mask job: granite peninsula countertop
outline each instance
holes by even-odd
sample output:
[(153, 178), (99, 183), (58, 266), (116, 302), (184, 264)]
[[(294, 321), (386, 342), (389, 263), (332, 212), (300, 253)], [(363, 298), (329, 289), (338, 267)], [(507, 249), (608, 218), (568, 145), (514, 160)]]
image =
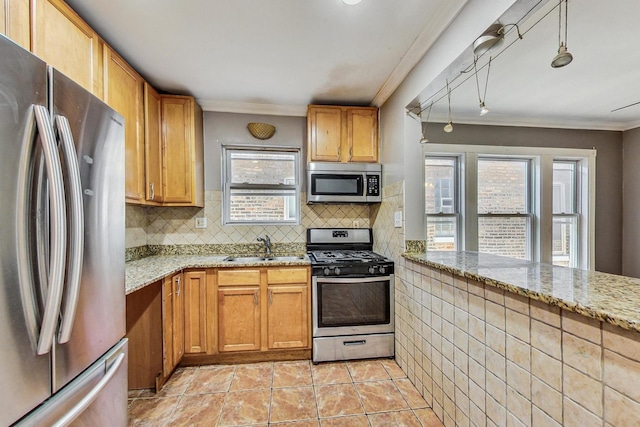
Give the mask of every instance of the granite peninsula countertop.
[(640, 332), (640, 279), (599, 272), (562, 267), (475, 252), (446, 252), (411, 253), (403, 253), (404, 258), (458, 275), (575, 312), (630, 330)]
[[(227, 255), (163, 255), (159, 256), (152, 256), (133, 261), (126, 262), (125, 267), (126, 276), (125, 279), (125, 290), (127, 295), (172, 274), (187, 268), (209, 268), (232, 267), (249, 267), (310, 265), (310, 261), (307, 255), (300, 255), (299, 259), (256, 261), (224, 261)], [(275, 257), (281, 256), (274, 253)], [(295, 255), (290, 258), (299, 256)]]

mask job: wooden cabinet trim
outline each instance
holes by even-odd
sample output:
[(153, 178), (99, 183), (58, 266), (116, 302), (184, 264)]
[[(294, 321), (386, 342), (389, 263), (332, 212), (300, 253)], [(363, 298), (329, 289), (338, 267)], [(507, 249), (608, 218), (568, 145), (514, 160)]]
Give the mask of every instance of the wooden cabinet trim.
[(307, 283), (308, 273), (308, 268), (283, 267), (281, 268), (271, 268), (267, 269), (267, 284), (271, 285), (276, 284)]
[(249, 285), (260, 286), (260, 269), (220, 269), (218, 272), (218, 287), (228, 286)]

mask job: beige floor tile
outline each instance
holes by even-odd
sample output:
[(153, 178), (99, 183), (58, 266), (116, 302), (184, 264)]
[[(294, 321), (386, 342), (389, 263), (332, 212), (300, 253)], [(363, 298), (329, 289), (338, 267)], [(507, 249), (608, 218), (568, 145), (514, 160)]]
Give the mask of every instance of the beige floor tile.
[(314, 385), (323, 384), (352, 383), (351, 377), (347, 368), (346, 363), (342, 362), (336, 363), (322, 363), (311, 367)]
[(426, 409), (415, 409), (414, 413), (421, 423), (423, 427), (444, 427), (443, 423), (440, 421), (432, 409), (424, 408)]
[(405, 410), (407, 411), (390, 412), (386, 412), (374, 414), (369, 414), (368, 418), (372, 427), (386, 427), (390, 426), (399, 427), (421, 427), (421, 424), (411, 410)]
[(402, 379), (398, 379), (394, 380), (395, 383), (398, 389), (408, 404), (410, 408), (414, 409), (423, 408), (427, 408), (428, 404), (410, 381), (406, 378)]
[(408, 376), (404, 372), (398, 365), (396, 361), (392, 359), (381, 359), (380, 362), (386, 370), (389, 375), (392, 379), (401, 378), (405, 378)]
[(140, 394), (144, 392), (146, 390), (144, 389), (136, 389), (134, 390), (128, 390), (128, 399), (134, 399), (140, 396)]
[(269, 388), (272, 386), (273, 370), (273, 363), (260, 363), (256, 364), (239, 365), (236, 367), (234, 377), (231, 384), (230, 390), (234, 391), (239, 390), (246, 390), (264, 388)]
[(175, 427), (200, 426), (206, 425), (215, 426), (220, 415), (226, 395), (226, 393), (217, 393), (215, 394), (210, 394), (188, 395), (182, 396), (168, 423), (168, 426)]
[(217, 366), (203, 367), (197, 371), (196, 371), (190, 384), (186, 391), (186, 394), (191, 394), (212, 393), (225, 392), (229, 391), (235, 370), (234, 366), (221, 365)]
[(384, 381), (377, 381), (356, 383), (355, 385), (363, 403), (366, 413), (383, 412), (406, 409), (410, 409), (394, 383), (389, 379)]
[(129, 408), (129, 426), (152, 426), (154, 427), (164, 425), (175, 408), (179, 400), (179, 397), (167, 397), (165, 398), (140, 398), (133, 401)]
[(370, 427), (369, 421), (366, 415), (361, 415), (357, 416), (353, 416), (330, 418), (325, 418), (320, 420), (321, 424), (321, 427)]
[(278, 362), (274, 363), (273, 376), (273, 388), (286, 387), (293, 387), (308, 386), (312, 385), (312, 379), (310, 367), (308, 361), (300, 361), (296, 362)]
[(384, 380), (391, 378), (379, 360), (363, 360), (361, 361), (357, 361), (347, 362), (347, 366), (354, 382)]
[(184, 394), (192, 381), (197, 370), (196, 366), (186, 368), (178, 368), (164, 385), (160, 391), (156, 395), (156, 397), (177, 396)]
[(232, 426), (252, 424), (267, 424), (269, 415), (269, 406), (271, 389), (260, 389), (258, 390), (232, 391), (227, 393), (224, 405), (222, 409), (218, 426)]
[(350, 415), (363, 414), (364, 410), (357, 392), (353, 384), (338, 384), (334, 385), (324, 385), (315, 387), (315, 392), (318, 409), (318, 413), (321, 418)]
[(319, 427), (320, 425), (318, 420), (305, 420), (301, 421), (296, 421), (277, 423), (273, 423), (269, 424), (270, 426), (285, 427)]
[(270, 422), (273, 423), (285, 421), (294, 421), (312, 419), (317, 420), (318, 416), (314, 392), (312, 387), (291, 387), (289, 388), (273, 389), (272, 393), (270, 413)]

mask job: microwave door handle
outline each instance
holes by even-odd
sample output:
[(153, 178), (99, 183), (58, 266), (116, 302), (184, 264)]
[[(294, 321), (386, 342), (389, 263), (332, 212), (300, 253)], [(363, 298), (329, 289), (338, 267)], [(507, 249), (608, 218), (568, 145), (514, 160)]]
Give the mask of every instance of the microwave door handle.
[(69, 256), (67, 267), (67, 284), (64, 304), (62, 310), (62, 319), (58, 339), (59, 344), (63, 344), (69, 341), (74, 323), (80, 287), (82, 269), (84, 242), (84, 215), (81, 180), (75, 145), (68, 118), (58, 115), (54, 119), (61, 138), (62, 151), (67, 171), (68, 171), (69, 201)]

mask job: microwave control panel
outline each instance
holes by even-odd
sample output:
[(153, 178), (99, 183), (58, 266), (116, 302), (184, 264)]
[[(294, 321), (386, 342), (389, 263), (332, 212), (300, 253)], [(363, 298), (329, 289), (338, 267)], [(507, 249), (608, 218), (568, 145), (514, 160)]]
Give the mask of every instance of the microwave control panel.
[(369, 196), (379, 196), (380, 194), (380, 175), (367, 175), (366, 178), (367, 185), (366, 190), (366, 195)]

